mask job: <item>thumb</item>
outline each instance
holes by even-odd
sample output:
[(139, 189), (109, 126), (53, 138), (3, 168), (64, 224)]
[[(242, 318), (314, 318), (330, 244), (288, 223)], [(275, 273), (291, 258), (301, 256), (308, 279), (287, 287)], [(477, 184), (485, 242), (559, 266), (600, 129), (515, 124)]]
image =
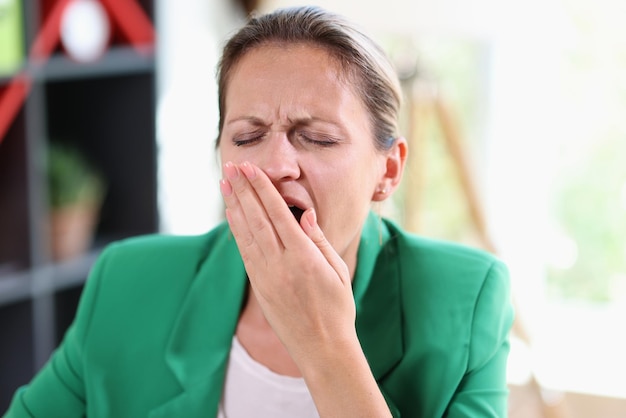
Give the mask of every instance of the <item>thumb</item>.
[(301, 225), (305, 233), (312, 241), (342, 279), (350, 281), (348, 270), (345, 263), (326, 238), (317, 221), (316, 211), (312, 208), (308, 208), (301, 217)]
[(324, 251), (323, 248), (330, 245), (326, 239), (321, 229), (317, 223), (317, 218), (316, 214), (315, 209), (309, 207), (303, 214), (301, 218), (301, 226), (306, 234), (316, 245), (320, 250)]

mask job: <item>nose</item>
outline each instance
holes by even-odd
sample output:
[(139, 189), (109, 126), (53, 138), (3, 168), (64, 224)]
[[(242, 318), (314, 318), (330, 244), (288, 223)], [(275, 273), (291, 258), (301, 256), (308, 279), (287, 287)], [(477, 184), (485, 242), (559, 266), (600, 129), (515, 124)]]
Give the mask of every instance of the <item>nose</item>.
[(263, 150), (263, 156), (258, 162), (259, 166), (268, 176), (274, 182), (278, 182), (288, 180), (294, 180), (300, 177), (300, 169), (298, 153), (293, 144), (285, 133), (275, 133), (266, 141), (266, 145)]

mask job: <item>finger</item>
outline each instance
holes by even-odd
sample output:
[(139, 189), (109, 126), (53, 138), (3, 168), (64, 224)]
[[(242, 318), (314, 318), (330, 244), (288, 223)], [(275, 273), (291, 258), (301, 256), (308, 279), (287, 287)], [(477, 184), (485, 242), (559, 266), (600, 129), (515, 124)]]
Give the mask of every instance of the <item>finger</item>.
[(225, 215), (238, 248), (247, 274), (250, 279), (256, 278), (259, 266), (265, 266), (265, 256), (254, 239), (250, 239), (252, 236), (245, 228), (242, 230), (241, 222), (236, 221), (231, 210), (227, 208), (225, 211)]
[(265, 258), (254, 236), (247, 226), (247, 221), (241, 210), (236, 197), (233, 193), (232, 186), (228, 180), (222, 179), (220, 182), (220, 188), (227, 206), (225, 212), (230, 229), (235, 239), (248, 274), (252, 276), (255, 263)]
[(230, 210), (234, 226), (238, 232), (238, 243), (241, 250), (256, 244), (267, 257), (274, 257), (277, 251), (282, 251), (283, 246), (278, 237), (271, 221), (254, 189), (238, 167), (230, 161), (224, 165), (224, 173), (227, 177), (230, 188), (225, 187), (224, 192), (231, 192), (230, 195), (224, 195), (226, 206)]
[(314, 208), (309, 208), (303, 214), (301, 220), (301, 225), (303, 230), (320, 251), (329, 263), (338, 274), (345, 286), (346, 285), (351, 285), (350, 277), (348, 269), (344, 261), (328, 241), (318, 224), (316, 214)]
[(275, 230), (284, 246), (301, 245), (303, 237), (301, 229), (283, 198), (266, 174), (256, 166), (248, 162), (244, 162), (241, 166), (241, 170), (248, 180), (254, 189), (275, 229)]
[[(220, 182), (220, 187), (226, 206), (226, 212), (228, 223), (239, 248), (241, 255), (245, 262), (259, 258), (261, 254), (258, 247), (258, 243), (248, 225), (248, 223), (237, 195), (234, 191), (231, 181), (223, 178)], [(224, 164), (224, 174), (231, 179), (235, 179), (239, 176), (237, 167), (232, 164)]]

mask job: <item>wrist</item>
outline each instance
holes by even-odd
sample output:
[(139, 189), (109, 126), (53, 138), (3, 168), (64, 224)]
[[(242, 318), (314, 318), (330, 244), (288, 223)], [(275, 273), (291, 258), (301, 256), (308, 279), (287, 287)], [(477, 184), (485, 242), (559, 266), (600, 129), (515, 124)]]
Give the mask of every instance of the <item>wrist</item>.
[(308, 346), (306, 352), (303, 353), (300, 361), (296, 360), (299, 365), (304, 376), (321, 377), (327, 371), (334, 375), (334, 371), (340, 370), (349, 366), (366, 366), (370, 370), (355, 331), (354, 335), (348, 335), (327, 340), (319, 339), (314, 343)]
[(355, 333), (354, 337), (337, 339), (332, 345), (321, 345), (315, 348), (305, 361), (298, 364), (321, 417), (328, 416), (338, 417), (371, 416), (382, 417), (391, 416), (385, 400), (375, 380)]

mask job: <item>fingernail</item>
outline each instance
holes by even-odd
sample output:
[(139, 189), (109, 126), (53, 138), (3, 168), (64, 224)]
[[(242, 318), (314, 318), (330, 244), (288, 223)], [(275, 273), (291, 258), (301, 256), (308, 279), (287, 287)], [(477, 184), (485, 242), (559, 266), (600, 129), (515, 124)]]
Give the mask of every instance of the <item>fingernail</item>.
[(310, 227), (313, 228), (314, 228), (315, 225), (317, 220), (316, 219), (316, 214), (314, 209), (312, 207), (310, 211), (310, 212), (307, 216), (307, 222), (308, 222)]
[(256, 172), (254, 168), (250, 163), (246, 161), (241, 165), (241, 169), (246, 177), (251, 180), (255, 178), (256, 176)]
[(231, 162), (230, 161), (224, 164), (224, 172), (226, 176), (229, 179), (233, 180), (238, 178), (239, 174), (237, 167)]
[(219, 183), (221, 192), (224, 197), (229, 197), (232, 193), (233, 192), (231, 184), (225, 179), (221, 179)]

